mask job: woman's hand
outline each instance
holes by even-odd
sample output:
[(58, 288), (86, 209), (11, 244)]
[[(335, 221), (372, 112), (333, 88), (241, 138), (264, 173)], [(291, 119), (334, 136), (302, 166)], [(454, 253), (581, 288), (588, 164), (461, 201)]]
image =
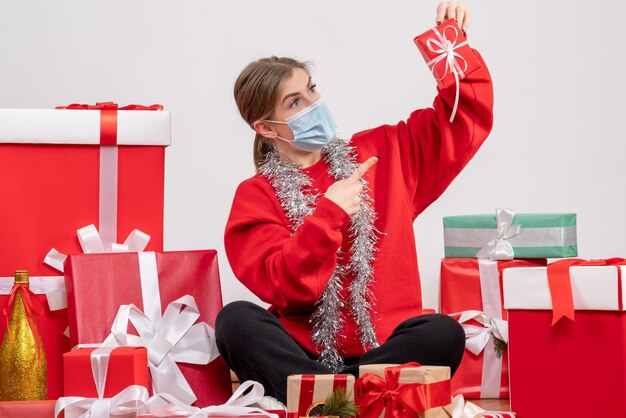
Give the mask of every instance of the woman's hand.
[(368, 170), (378, 161), (378, 157), (371, 157), (363, 163), (355, 170), (351, 176), (343, 180), (337, 181), (328, 188), (324, 196), (339, 206), (350, 216), (351, 216), (358, 212), (361, 202), (359, 194), (363, 189), (363, 187), (359, 181)]
[(442, 2), (438, 5), (437, 10), (436, 24), (439, 24), (448, 19), (455, 19), (461, 30), (465, 32), (470, 24), (471, 16), (471, 10), (466, 6), (453, 0)]

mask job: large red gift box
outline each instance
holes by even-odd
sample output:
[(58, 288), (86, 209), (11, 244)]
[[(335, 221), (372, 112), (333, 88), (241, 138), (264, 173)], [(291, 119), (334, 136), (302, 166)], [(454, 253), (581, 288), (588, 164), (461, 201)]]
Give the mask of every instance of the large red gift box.
[[(0, 255), (0, 276), (11, 276), (16, 268), (28, 270), (33, 276), (59, 275), (57, 271), (42, 262), (52, 247), (64, 253), (82, 253), (75, 230), (93, 223), (102, 230), (101, 220), (114, 230), (109, 233), (121, 240), (136, 228), (152, 236), (147, 250), (161, 250), (163, 237), (164, 167), (164, 151), (170, 140), (170, 114), (163, 111), (117, 110), (113, 104), (103, 104), (101, 109), (69, 110), (0, 109), (0, 179), (0, 201), (8, 203), (0, 206)], [(113, 210), (113, 214), (103, 212)]]
[[(106, 379), (103, 390), (103, 398), (111, 398), (118, 394), (131, 385), (139, 385), (150, 389), (147, 350), (143, 347), (117, 347), (110, 352), (106, 369)], [(64, 354), (64, 396), (78, 396), (88, 398), (97, 398), (98, 394), (92, 371), (92, 354), (97, 348), (82, 348)]]
[[(572, 266), (560, 273), (556, 270), (547, 271), (559, 263), (570, 263), (569, 259), (544, 267), (504, 270), (504, 294), (505, 308), (509, 309), (511, 406), (519, 418), (548, 418), (556, 417), (581, 418), (589, 416), (615, 418), (626, 417), (626, 314), (623, 310), (624, 304), (623, 280), (626, 268), (612, 265)], [(561, 299), (572, 301), (575, 309), (574, 320), (553, 315), (553, 307), (558, 309)], [(569, 288), (569, 294), (562, 293), (563, 287)], [(553, 318), (558, 320), (553, 326)]]
[[(101, 217), (106, 220), (105, 236), (122, 239), (136, 227), (152, 236), (147, 249), (162, 250), (164, 174), (164, 147), (170, 144), (170, 112), (155, 111), (117, 110), (113, 104), (104, 104), (101, 109), (67, 110), (0, 109), (0, 201), (7, 203), (0, 206), (0, 280), (9, 283), (16, 268), (30, 271), (32, 288), (33, 276), (58, 280), (60, 272), (43, 263), (46, 255), (53, 247), (65, 253), (82, 252), (75, 230), (90, 224), (99, 225)], [(42, 283), (38, 297), (44, 306), (44, 313), (35, 319), (42, 338), (48, 366), (48, 399), (55, 399), (62, 395), (62, 353), (69, 350), (69, 343), (63, 333), (67, 326), (67, 310), (50, 311), (45, 294), (60, 290), (55, 283)], [(10, 289), (8, 285), (0, 289), (0, 306), (5, 306)], [(4, 335), (6, 327), (5, 321), (0, 321), (0, 335)]]
[[(163, 252), (84, 254), (70, 255), (65, 263), (65, 274), (68, 302), (68, 314), (70, 321), (71, 345), (103, 342), (109, 335), (120, 306), (133, 304), (148, 316), (165, 313), (172, 302), (188, 295), (194, 298), (199, 312), (198, 322), (202, 321), (214, 330), (216, 317), (222, 306), (222, 302), (216, 251), (212, 250)], [(196, 406), (223, 404), (232, 394), (229, 370), (220, 356), (204, 365), (176, 362), (197, 398)]]
[(455, 85), (457, 81), (454, 72), (456, 70), (459, 80), (481, 67), (480, 63), (474, 54), (463, 33), (458, 26), (453, 18), (444, 22), (416, 37), (414, 41), (424, 59), (428, 64), (440, 88), (445, 88)]
[[(507, 314), (503, 307), (501, 286), (503, 269), (511, 268), (546, 266), (546, 259), (497, 261), (466, 258), (445, 258), (441, 262), (440, 299), (441, 313), (452, 314), (458, 319), (462, 312), (477, 311), (483, 312), (486, 319), (507, 320)], [(493, 339), (489, 337), (489, 341), (478, 356), (466, 349), (461, 364), (452, 378), (451, 382), (453, 394), (462, 394), (468, 398), (507, 398), (509, 394), (508, 369), (508, 355), (506, 347), (500, 360), (495, 353)], [(473, 321), (468, 321), (466, 325), (482, 325)], [(485, 363), (485, 355), (490, 363)], [(484, 332), (488, 332), (486, 326)]]

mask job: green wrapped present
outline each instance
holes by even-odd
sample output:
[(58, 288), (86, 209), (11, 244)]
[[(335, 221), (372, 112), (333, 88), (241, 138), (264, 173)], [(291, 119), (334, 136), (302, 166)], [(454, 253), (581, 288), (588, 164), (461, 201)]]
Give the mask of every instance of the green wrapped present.
[(489, 258), (495, 260), (509, 260), (515, 258), (555, 258), (576, 257), (578, 254), (576, 232), (576, 214), (571, 213), (559, 214), (516, 214), (512, 211), (504, 209), (496, 209), (496, 215), (479, 215), (451, 216), (443, 218), (445, 254), (445, 258)]

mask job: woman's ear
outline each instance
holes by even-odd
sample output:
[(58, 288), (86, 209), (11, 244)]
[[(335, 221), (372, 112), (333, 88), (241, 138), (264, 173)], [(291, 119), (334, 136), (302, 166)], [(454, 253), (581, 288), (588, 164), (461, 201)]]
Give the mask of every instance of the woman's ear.
[(276, 139), (278, 133), (274, 129), (271, 124), (265, 121), (258, 120), (252, 123), (252, 127), (256, 132), (258, 134), (266, 138), (271, 139)]

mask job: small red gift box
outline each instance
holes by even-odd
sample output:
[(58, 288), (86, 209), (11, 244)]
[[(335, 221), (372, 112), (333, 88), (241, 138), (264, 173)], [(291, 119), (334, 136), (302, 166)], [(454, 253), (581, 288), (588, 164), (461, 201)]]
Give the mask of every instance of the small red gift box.
[[(216, 250), (192, 251), (92, 254), (70, 255), (65, 264), (68, 312), (72, 345), (80, 344), (101, 343), (108, 337), (121, 306), (126, 304), (130, 319), (136, 316), (151, 326), (143, 334), (170, 333), (162, 336), (170, 341), (172, 334), (178, 335), (179, 341), (167, 350), (178, 350), (176, 364), (171, 364), (172, 355), (159, 344), (151, 351), (152, 340), (133, 344), (138, 338), (131, 328), (125, 337), (129, 343), (121, 345), (148, 345), (154, 390), (160, 391), (154, 374), (156, 366), (163, 366), (170, 360), (170, 369), (179, 370), (192, 391), (183, 388), (187, 384), (177, 379), (163, 378), (164, 374), (160, 376), (163, 382), (171, 381), (175, 389), (186, 393), (171, 393), (181, 400), (197, 397), (196, 406), (223, 404), (232, 394), (229, 370), (221, 357), (217, 357), (216, 347), (208, 348), (215, 339), (208, 332), (215, 327), (215, 319), (222, 305)], [(182, 321), (189, 331), (178, 330), (180, 320), (171, 321), (170, 314), (180, 318), (196, 311), (197, 321)], [(181, 360), (183, 356), (206, 358), (207, 364), (190, 364), (191, 360)], [(163, 321), (174, 327), (162, 329), (161, 316), (170, 318)], [(197, 351), (203, 348), (206, 342), (208, 351)], [(198, 333), (202, 333), (204, 337), (197, 339)], [(130, 321), (136, 329), (137, 323)]]
[(450, 19), (418, 36), (414, 40), (415, 43), (431, 70), (440, 88), (446, 88), (452, 86), (457, 82), (456, 73), (459, 80), (481, 67), (480, 63), (474, 54), (465, 37), (454, 20)]
[(320, 375), (307, 374), (303, 375), (292, 375), (288, 377), (287, 384), (287, 418), (298, 418), (302, 416), (309, 416), (309, 412), (317, 404), (325, 402), (328, 397), (335, 391), (339, 389), (345, 389), (347, 398), (352, 401), (354, 400), (354, 376), (345, 374), (336, 374)]
[[(466, 258), (449, 258), (441, 260), (441, 278), (440, 283), (441, 313), (453, 314), (458, 320), (463, 312), (472, 311), (483, 312), (484, 324), (471, 320), (463, 324), (469, 337), (468, 327), (473, 327), (474, 334), (480, 340), (479, 332), (488, 332), (492, 320), (507, 320), (507, 314), (503, 307), (501, 286), (503, 269), (511, 268), (545, 266), (546, 259), (497, 261)], [(477, 356), (466, 348), (461, 364), (451, 381), (453, 395), (461, 394), (469, 398), (505, 398), (509, 397), (508, 372), (508, 357), (507, 348), (503, 350), (502, 358), (498, 358), (493, 339), (490, 335), (487, 343)], [(468, 346), (473, 343), (468, 338)]]
[[(626, 417), (626, 403), (623, 398), (626, 391), (626, 314), (623, 310), (625, 297), (623, 280), (626, 268), (613, 265), (610, 260), (589, 263), (593, 265), (568, 266), (573, 261), (565, 259), (544, 267), (504, 270), (504, 307), (509, 310), (511, 407), (519, 418), (586, 417)], [(562, 318), (553, 325), (553, 308), (557, 306), (560, 298), (572, 300), (575, 311), (574, 319)], [(564, 294), (561, 285), (570, 286), (569, 294)]]
[(8, 402), (0, 402), (0, 417), (5, 418), (54, 418), (55, 402), (54, 400), (47, 400), (45, 401), (30, 401)]
[[(117, 347), (110, 353), (106, 373), (106, 379), (104, 387), (104, 398), (111, 398), (131, 385), (139, 385), (150, 389), (148, 366), (147, 350), (143, 347)], [(83, 348), (63, 354), (64, 374), (64, 396), (78, 396), (88, 398), (97, 398), (98, 394), (92, 371), (92, 354), (96, 348)]]

